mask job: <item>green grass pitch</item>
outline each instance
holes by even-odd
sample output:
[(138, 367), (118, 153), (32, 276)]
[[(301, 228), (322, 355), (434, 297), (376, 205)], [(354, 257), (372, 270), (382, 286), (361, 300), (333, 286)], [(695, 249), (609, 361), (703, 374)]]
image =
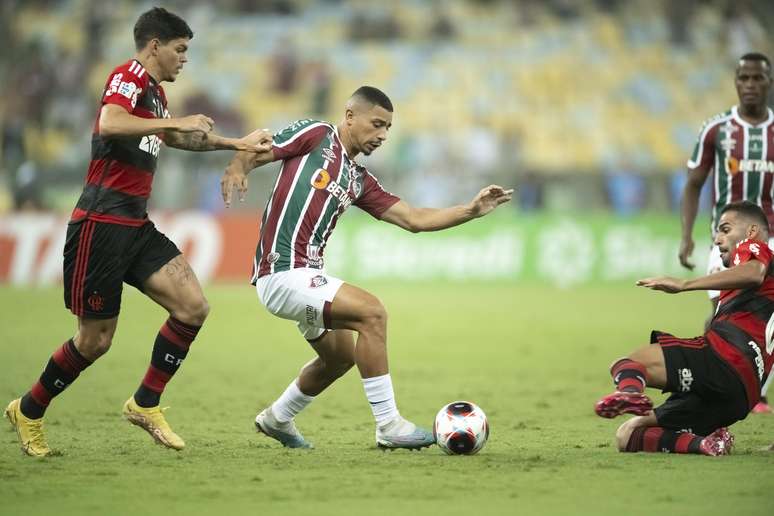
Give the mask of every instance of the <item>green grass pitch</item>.
[[(378, 283), (364, 285), (381, 298), (389, 311), (389, 358), (401, 414), (428, 427), (440, 406), (457, 399), (473, 400), (487, 412), (492, 430), (489, 443), (477, 457), (448, 457), (435, 447), (419, 452), (383, 452), (375, 449), (372, 417), (354, 369), (317, 400), (298, 418), (299, 427), (317, 448), (310, 451), (287, 450), (253, 431), (252, 421), (257, 411), (275, 398), (313, 353), (292, 324), (266, 314), (248, 286), (212, 286), (205, 288), (213, 310), (191, 353), (162, 400), (173, 428), (188, 442), (180, 454), (154, 445), (146, 434), (121, 419), (120, 408), (144, 375), (152, 341), (166, 314), (129, 287), (112, 350), (51, 405), (46, 421), (49, 443), (61, 454), (41, 460), (23, 457), (9, 428), (0, 431), (0, 515), (308, 514), (323, 515), (413, 514), (770, 515), (774, 504), (774, 454), (760, 449), (774, 441), (774, 417), (752, 416), (733, 427), (738, 443), (734, 456), (718, 458), (656, 454), (620, 454), (613, 449), (612, 437), (618, 422), (596, 418), (591, 407), (597, 398), (612, 389), (607, 367), (615, 358), (646, 342), (652, 327), (689, 337), (698, 334), (709, 306), (703, 293), (668, 296), (621, 284), (560, 290), (532, 284), (432, 283), (418, 284)], [(4, 404), (30, 387), (53, 349), (74, 332), (74, 319), (63, 309), (60, 289), (1, 289), (0, 396)]]

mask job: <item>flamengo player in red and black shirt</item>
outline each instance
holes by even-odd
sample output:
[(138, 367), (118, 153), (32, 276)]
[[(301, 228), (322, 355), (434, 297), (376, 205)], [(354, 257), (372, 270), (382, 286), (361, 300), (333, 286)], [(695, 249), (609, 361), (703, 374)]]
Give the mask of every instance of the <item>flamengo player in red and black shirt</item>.
[(134, 28), (136, 57), (114, 69), (106, 83), (92, 138), (92, 154), (83, 192), (72, 214), (64, 251), (64, 278), (65, 304), (78, 318), (78, 333), (54, 352), (40, 378), (25, 395), (9, 404), (4, 414), (16, 428), (23, 449), (28, 455), (43, 456), (50, 453), (42, 428), (43, 416), (50, 401), (74, 381), (82, 371), (109, 349), (117, 325), (123, 282), (133, 285), (170, 313), (156, 338), (149, 368), (137, 391), (124, 405), (123, 414), (132, 423), (148, 431), (157, 442), (174, 449), (182, 449), (185, 442), (170, 429), (159, 407), (161, 393), (182, 362), (208, 313), (208, 306), (196, 276), (176, 246), (148, 220), (146, 208), (161, 143), (185, 150), (204, 151), (227, 149), (257, 152), (269, 148), (270, 134), (259, 130), (241, 139), (224, 138), (211, 132), (213, 120), (201, 114), (180, 118), (170, 118), (161, 81), (174, 81), (186, 61), (186, 52), (193, 33), (183, 19), (161, 8), (154, 8), (141, 15)]
[[(638, 415), (620, 426), (616, 435), (619, 450), (629, 452), (645, 451), (654, 452), (699, 453), (707, 455), (729, 454), (734, 440), (726, 427), (745, 418), (760, 397), (760, 386), (770, 374), (774, 360), (774, 256), (768, 246), (769, 226), (765, 212), (755, 203), (744, 201), (726, 205), (720, 213), (715, 239), (726, 270), (691, 280), (663, 277), (640, 280), (637, 285), (669, 293), (697, 290), (721, 290), (717, 311), (703, 336), (684, 340), (655, 330), (651, 335), (651, 344), (614, 363), (611, 371), (617, 391), (599, 400), (594, 409), (601, 417), (613, 417), (626, 413)], [(651, 401), (643, 392), (646, 385), (673, 393), (662, 405), (653, 409)]]
[[(469, 204), (439, 209), (414, 207), (384, 190), (374, 176), (354, 159), (359, 154), (369, 155), (383, 144), (392, 124), (393, 106), (389, 98), (377, 88), (363, 86), (353, 93), (346, 105), (343, 118), (338, 125), (303, 119), (274, 135), (272, 150), (259, 154), (238, 153), (225, 172), (222, 182), (224, 200), (228, 206), (234, 187), (244, 194), (248, 172), (258, 166), (277, 160), (282, 160), (282, 166), (263, 216), (253, 276), (259, 299), (273, 315), (297, 322), (302, 334), (319, 356), (304, 366), (298, 378), (292, 381), (280, 398), (255, 417), (257, 429), (289, 447), (310, 447), (294, 425), (294, 417), (319, 394), (356, 364), (376, 423), (376, 441), (379, 446), (391, 448), (420, 448), (434, 444), (433, 434), (404, 419), (398, 412), (388, 366), (386, 345), (387, 315), (381, 302), (372, 294), (324, 273), (323, 252), (338, 219), (351, 206), (356, 206), (374, 217), (413, 232), (442, 230), (484, 216), (511, 199), (512, 191), (493, 185), (482, 189)], [(353, 331), (359, 335), (353, 343)]]

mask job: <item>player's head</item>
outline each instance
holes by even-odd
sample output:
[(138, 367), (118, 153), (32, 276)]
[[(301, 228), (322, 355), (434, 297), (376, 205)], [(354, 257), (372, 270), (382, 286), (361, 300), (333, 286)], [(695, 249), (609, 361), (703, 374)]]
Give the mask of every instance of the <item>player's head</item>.
[(387, 133), (392, 124), (393, 106), (390, 100), (385, 93), (378, 89), (370, 86), (362, 86), (356, 90), (348, 100), (346, 106), (344, 123), (347, 129), (351, 143), (357, 153), (369, 155), (387, 139)]
[(769, 236), (767, 217), (761, 207), (749, 201), (741, 201), (726, 205), (721, 212), (715, 239), (715, 243), (719, 248), (724, 266), (729, 267), (732, 255), (738, 244), (746, 239), (753, 239), (768, 242)]
[(186, 55), (189, 40), (193, 38), (193, 33), (187, 23), (181, 18), (163, 8), (155, 7), (143, 13), (138, 19), (134, 27), (134, 37), (137, 53), (146, 52), (158, 65), (160, 77), (155, 77), (160, 81), (174, 81), (187, 60)]
[(735, 73), (735, 83), (740, 104), (747, 107), (761, 107), (766, 105), (770, 88), (772, 83), (771, 62), (766, 56), (760, 53), (747, 53), (740, 58)]

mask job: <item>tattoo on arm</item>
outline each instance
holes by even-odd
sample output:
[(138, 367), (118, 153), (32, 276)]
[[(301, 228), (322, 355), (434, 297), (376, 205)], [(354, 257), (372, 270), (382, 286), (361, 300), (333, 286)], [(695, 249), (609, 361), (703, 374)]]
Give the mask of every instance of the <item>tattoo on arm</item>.
[(174, 132), (168, 142), (168, 145), (175, 148), (192, 151), (206, 151), (215, 150), (216, 148), (211, 139), (207, 138), (207, 135), (201, 132), (196, 132), (186, 133)]

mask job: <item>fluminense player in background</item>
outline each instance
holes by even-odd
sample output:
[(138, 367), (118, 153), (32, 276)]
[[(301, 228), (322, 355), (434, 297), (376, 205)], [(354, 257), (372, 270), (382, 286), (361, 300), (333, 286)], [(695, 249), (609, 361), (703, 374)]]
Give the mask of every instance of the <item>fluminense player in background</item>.
[(311, 447), (295, 427), (294, 418), (318, 395), (356, 364), (376, 422), (376, 444), (386, 448), (421, 448), (435, 443), (432, 433), (402, 418), (397, 407), (387, 359), (387, 314), (380, 300), (364, 290), (325, 273), (323, 266), (324, 249), (339, 217), (353, 204), (378, 219), (412, 232), (435, 231), (452, 227), (485, 215), (511, 199), (512, 191), (496, 186), (487, 186), (468, 204), (439, 209), (414, 207), (383, 189), (375, 177), (354, 159), (360, 154), (369, 155), (384, 143), (392, 124), (393, 106), (389, 98), (377, 88), (362, 86), (347, 101), (343, 119), (338, 125), (312, 120), (300, 120), (274, 135), (272, 150), (259, 154), (239, 152), (226, 169), (222, 182), (224, 201), (229, 205), (234, 187), (243, 195), (247, 187), (247, 173), (254, 168), (273, 161), (282, 160), (282, 166), (263, 214), (252, 282), (256, 285), (259, 300), (273, 315), (298, 322), (298, 329), (318, 355), (306, 365), (275, 402), (257, 415), (255, 423), (258, 430), (289, 447)]
[(78, 332), (53, 353), (39, 379), (25, 395), (9, 404), (4, 413), (16, 430), (23, 452), (33, 456), (45, 456), (51, 453), (43, 431), (43, 416), (52, 399), (63, 392), (82, 372), (109, 349), (116, 329), (124, 282), (134, 286), (170, 313), (156, 337), (149, 367), (137, 391), (124, 404), (123, 413), (130, 422), (143, 428), (159, 443), (178, 450), (184, 448), (184, 441), (172, 431), (159, 407), (161, 393), (183, 361), (209, 310), (196, 275), (178, 249), (148, 218), (146, 209), (161, 143), (184, 150), (207, 151), (219, 149), (264, 150), (271, 135), (260, 130), (239, 140), (222, 137), (212, 133), (213, 120), (201, 114), (178, 118), (170, 117), (161, 82), (175, 80), (186, 62), (186, 53), (193, 33), (183, 19), (161, 8), (154, 8), (141, 15), (134, 28), (136, 56), (110, 72), (102, 94), (101, 106), (93, 129), (91, 158), (82, 194), (74, 209), (68, 226), (64, 255), (64, 299), (66, 307), (78, 318)]
[[(728, 203), (746, 200), (755, 203), (763, 209), (769, 221), (770, 235), (774, 233), (774, 114), (767, 104), (772, 81), (771, 63), (765, 55), (758, 53), (747, 53), (740, 58), (735, 73), (735, 83), (739, 103), (730, 109), (711, 118), (704, 124), (691, 158), (688, 162), (689, 173), (682, 200), (682, 235), (679, 258), (682, 265), (692, 270), (695, 265), (689, 260), (694, 248), (692, 236), (701, 190), (707, 178), (713, 172), (713, 200), (711, 230), (714, 235), (720, 212)], [(724, 269), (718, 248), (714, 244), (710, 251), (707, 272), (713, 273)], [(753, 412), (762, 413), (774, 412), (765, 399), (770, 381), (762, 387), (761, 401), (752, 408)], [(718, 290), (708, 290), (714, 312), (720, 294)], [(773, 238), (768, 245), (774, 246)]]
[[(730, 453), (734, 440), (727, 427), (745, 418), (760, 397), (761, 384), (771, 375), (774, 352), (774, 255), (767, 243), (770, 236), (767, 216), (759, 206), (748, 201), (727, 204), (720, 212), (714, 241), (719, 250), (725, 269), (702, 277), (686, 280), (668, 277), (651, 278), (638, 281), (638, 285), (670, 294), (694, 290), (720, 290), (717, 310), (703, 335), (695, 338), (678, 338), (666, 333), (653, 330), (650, 345), (638, 349), (612, 364), (611, 372), (617, 391), (598, 400), (595, 409), (598, 415), (609, 418), (628, 413), (637, 415), (619, 427), (616, 433), (618, 449), (623, 452), (659, 452), (692, 453), (716, 456)], [(643, 393), (646, 386), (672, 393), (665, 403), (654, 409), (651, 400)]]

